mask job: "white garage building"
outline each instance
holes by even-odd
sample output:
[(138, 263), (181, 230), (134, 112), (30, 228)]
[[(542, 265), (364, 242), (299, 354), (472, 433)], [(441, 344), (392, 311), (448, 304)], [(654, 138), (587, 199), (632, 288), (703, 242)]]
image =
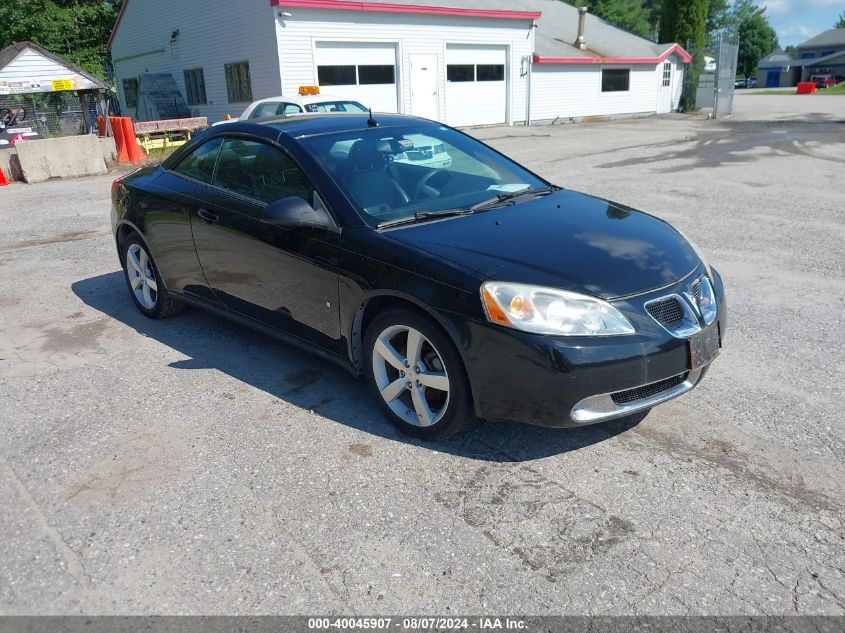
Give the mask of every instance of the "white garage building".
[(351, 97), (378, 111), (409, 113), (459, 126), (528, 122), (668, 112), (677, 108), (688, 54), (675, 44), (656, 45), (557, 0), (417, 0), (412, 4), (383, 0), (241, 0), (236, 4), (222, 0), (125, 0), (109, 43), (121, 100), (130, 116), (137, 101), (138, 77), (145, 73), (171, 73), (193, 113), (217, 121), (230, 114), (236, 117), (251, 100), (297, 93), (301, 85), (319, 85), (322, 92)]

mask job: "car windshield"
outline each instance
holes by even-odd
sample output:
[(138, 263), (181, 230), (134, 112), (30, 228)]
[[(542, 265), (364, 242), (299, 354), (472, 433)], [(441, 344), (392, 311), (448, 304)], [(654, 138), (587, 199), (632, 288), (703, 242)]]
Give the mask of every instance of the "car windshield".
[(472, 211), (487, 203), (494, 204), (501, 199), (548, 190), (550, 185), (508, 159), (468, 136), (449, 128), (435, 124), (422, 123), (415, 125), (319, 135), (302, 139), (302, 143), (333, 177), (371, 226), (431, 216), (451, 210)]
[(310, 113), (326, 113), (333, 112), (362, 113), (367, 112), (367, 108), (355, 101), (327, 101), (325, 102), (313, 103), (304, 105), (305, 110)]

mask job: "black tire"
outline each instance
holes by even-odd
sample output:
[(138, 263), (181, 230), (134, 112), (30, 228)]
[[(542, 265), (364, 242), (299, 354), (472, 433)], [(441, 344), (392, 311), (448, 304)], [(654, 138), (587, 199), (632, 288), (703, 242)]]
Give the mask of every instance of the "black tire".
[[(369, 390), (381, 409), (396, 427), (406, 434), (426, 440), (444, 440), (464, 430), (476, 420), (469, 383), (462, 360), (453, 343), (434, 321), (416, 310), (404, 308), (391, 308), (376, 316), (369, 325), (364, 337), (365, 362), (364, 373)], [(425, 347), (437, 353), (448, 377), (448, 397), (443, 414), (435, 423), (428, 426), (417, 426), (406, 421), (392, 410), (381, 394), (373, 367), (374, 350), (378, 337), (389, 328), (394, 326), (404, 326), (413, 328), (423, 335), (432, 347)]]
[[(120, 243), (120, 258), (123, 268), (125, 281), (133, 302), (141, 313), (150, 318), (157, 319), (172, 317), (185, 310), (185, 305), (178, 301), (174, 300), (171, 294), (165, 288), (154, 260), (146, 246), (137, 233), (132, 232)], [(149, 269), (153, 274), (156, 286), (154, 305), (150, 308), (141, 303), (133, 290), (129, 276), (127, 259), (130, 249), (134, 246), (140, 247), (146, 255), (149, 261)]]

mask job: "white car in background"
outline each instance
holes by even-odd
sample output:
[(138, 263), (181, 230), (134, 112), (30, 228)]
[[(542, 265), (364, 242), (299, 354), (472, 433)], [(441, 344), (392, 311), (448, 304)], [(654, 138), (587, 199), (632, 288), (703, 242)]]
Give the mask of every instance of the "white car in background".
[[(317, 86), (301, 86), (298, 95), (273, 97), (255, 101), (248, 106), (238, 118), (232, 118), (213, 123), (213, 126), (239, 121), (278, 116), (292, 116), (312, 114), (339, 113), (365, 113), (369, 111), (367, 107), (357, 101), (338, 96), (321, 95)], [(452, 165), (452, 158), (442, 143), (433, 138), (422, 135), (411, 134), (406, 137), (409, 142), (408, 148), (402, 153), (396, 154), (393, 158), (394, 162), (418, 165), (434, 168), (444, 168)], [(351, 140), (348, 144), (338, 143), (335, 151), (348, 153), (352, 144)]]
[[(443, 143), (429, 136), (420, 134), (406, 134), (404, 138), (403, 151), (392, 154), (392, 162), (423, 166), (431, 168), (445, 168), (451, 166), (453, 160)], [(335, 159), (346, 160), (353, 146), (357, 139), (346, 141), (339, 141), (330, 149), (330, 153)]]
[(321, 95), (316, 87), (304, 86), (300, 88), (300, 94), (293, 96), (281, 96), (262, 99), (251, 103), (241, 114), (238, 118), (231, 118), (216, 122), (214, 126), (237, 121), (242, 121), (277, 116), (290, 116), (306, 114), (345, 113), (365, 113), (369, 110), (357, 101), (338, 96), (326, 95)]

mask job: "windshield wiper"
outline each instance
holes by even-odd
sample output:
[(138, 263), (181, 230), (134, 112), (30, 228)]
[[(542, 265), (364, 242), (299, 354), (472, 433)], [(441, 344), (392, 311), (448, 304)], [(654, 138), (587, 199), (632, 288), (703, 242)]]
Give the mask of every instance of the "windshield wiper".
[(520, 197), (528, 195), (543, 196), (559, 190), (560, 188), (555, 186), (551, 186), (543, 189), (524, 189), (519, 191), (498, 193), (496, 197), (478, 203), (468, 208), (469, 212), (491, 208), (501, 203)]
[(422, 221), (430, 219), (449, 217), (453, 216), (466, 215), (472, 213), (472, 209), (449, 209), (438, 211), (421, 211), (416, 213), (412, 216), (381, 222), (377, 225), (378, 229), (416, 223)]

